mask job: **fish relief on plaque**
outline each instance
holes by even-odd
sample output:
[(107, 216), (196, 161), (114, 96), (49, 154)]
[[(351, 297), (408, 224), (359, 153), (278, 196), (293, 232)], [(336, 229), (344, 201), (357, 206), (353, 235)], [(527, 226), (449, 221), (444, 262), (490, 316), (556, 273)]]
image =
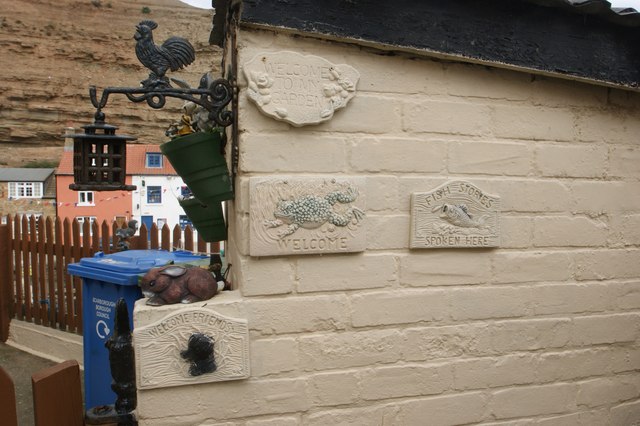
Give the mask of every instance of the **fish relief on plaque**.
[(291, 254), (305, 254), (351, 252), (363, 251), (366, 247), (365, 226), (365, 199), (362, 190), (365, 178), (307, 178), (283, 177), (281, 178), (250, 178), (250, 255), (255, 256), (265, 256)]
[(497, 247), (499, 243), (499, 224), (500, 198), (494, 195), (490, 195), (471, 183), (463, 181), (451, 181), (429, 192), (413, 193), (411, 200), (411, 225), (410, 248), (476, 247)]

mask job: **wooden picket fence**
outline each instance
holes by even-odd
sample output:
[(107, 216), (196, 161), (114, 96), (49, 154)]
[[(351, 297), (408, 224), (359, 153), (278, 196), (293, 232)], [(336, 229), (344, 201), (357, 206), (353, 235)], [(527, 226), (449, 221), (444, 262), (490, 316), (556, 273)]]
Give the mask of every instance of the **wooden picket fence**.
[[(0, 341), (6, 341), (9, 319), (16, 319), (75, 333), (82, 334), (82, 280), (67, 273), (67, 265), (74, 263), (99, 251), (109, 254), (115, 251), (120, 241), (116, 234), (118, 227), (115, 221), (109, 225), (106, 221), (101, 224), (85, 222), (81, 225), (75, 220), (48, 217), (22, 216), (6, 217), (6, 224), (0, 226)], [(188, 225), (183, 231), (178, 224), (171, 230), (167, 224), (160, 231), (154, 223), (149, 231), (143, 223), (139, 230), (139, 235), (129, 239), (129, 249), (179, 249), (205, 254), (221, 252), (219, 243), (207, 243), (197, 237), (197, 233)]]

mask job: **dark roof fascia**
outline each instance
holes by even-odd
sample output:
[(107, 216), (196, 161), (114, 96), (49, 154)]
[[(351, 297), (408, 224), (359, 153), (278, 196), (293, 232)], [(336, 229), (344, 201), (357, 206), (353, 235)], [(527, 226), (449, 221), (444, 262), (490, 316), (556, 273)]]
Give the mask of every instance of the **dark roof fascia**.
[[(606, 0), (398, 0), (260, 0), (243, 0), (242, 5), (241, 24), (341, 40), (391, 51), (398, 51), (539, 73), (632, 90), (639, 90), (640, 80), (640, 15), (633, 9), (612, 9)], [(230, 5), (237, 0), (214, 0), (216, 8), (215, 22), (225, 22)], [(223, 26), (214, 26), (213, 33), (225, 34)]]

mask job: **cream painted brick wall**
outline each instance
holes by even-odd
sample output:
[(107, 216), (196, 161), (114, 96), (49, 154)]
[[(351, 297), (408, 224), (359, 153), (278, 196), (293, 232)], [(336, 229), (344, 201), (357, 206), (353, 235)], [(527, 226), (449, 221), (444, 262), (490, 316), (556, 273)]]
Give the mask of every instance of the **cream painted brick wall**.
[[(141, 425), (331, 426), (347, 424), (408, 426), (470, 424), (513, 426), (629, 426), (640, 423), (640, 345), (640, 144), (640, 94), (469, 64), (387, 54), (355, 45), (243, 28), (239, 36), (240, 75), (243, 62), (260, 52), (287, 50), (321, 56), (336, 64), (347, 63), (361, 72), (357, 96), (325, 124), (296, 128), (265, 116), (247, 99), (244, 75), (239, 78), (240, 165), (235, 202), (230, 202), (230, 259), (233, 284), (239, 291), (250, 329), (251, 378), (247, 380), (140, 392), (138, 409)], [(357, 176), (365, 179), (367, 242), (364, 253), (250, 258), (249, 254), (249, 178), (306, 174), (314, 176)], [(501, 246), (491, 249), (409, 250), (410, 193), (425, 192), (453, 179), (466, 180), (501, 198)]]

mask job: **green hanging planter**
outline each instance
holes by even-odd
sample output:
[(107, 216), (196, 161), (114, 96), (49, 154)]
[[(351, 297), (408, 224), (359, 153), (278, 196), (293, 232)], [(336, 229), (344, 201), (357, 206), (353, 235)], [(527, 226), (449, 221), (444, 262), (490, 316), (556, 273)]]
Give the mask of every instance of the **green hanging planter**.
[(221, 202), (215, 202), (208, 205), (202, 204), (198, 199), (192, 198), (179, 201), (179, 203), (204, 241), (211, 242), (223, 241), (227, 239), (227, 229), (225, 224), (222, 206)]
[(226, 161), (221, 153), (222, 137), (219, 132), (198, 132), (179, 137), (165, 143), (160, 146), (161, 151), (166, 157), (197, 199), (208, 205), (217, 202), (233, 199), (232, 185)]

